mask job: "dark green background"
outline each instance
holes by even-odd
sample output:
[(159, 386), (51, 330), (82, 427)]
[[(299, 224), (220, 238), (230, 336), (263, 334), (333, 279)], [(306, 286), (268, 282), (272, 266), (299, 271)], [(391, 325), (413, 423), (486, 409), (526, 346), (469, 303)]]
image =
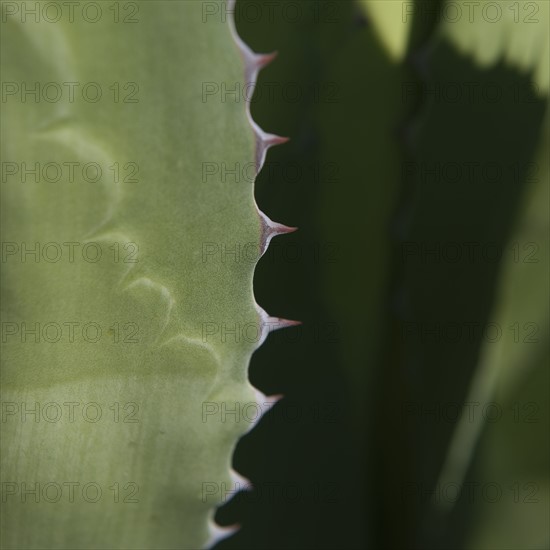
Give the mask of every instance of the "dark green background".
[[(463, 257), (460, 262), (424, 261), (417, 255), (403, 258), (404, 243), (430, 247), (434, 242), (495, 243), (505, 250), (519, 215), (527, 179), (525, 170), (535, 153), (546, 104), (532, 92), (531, 77), (502, 62), (485, 70), (436, 34), (438, 1), (428, 2), (430, 16), (415, 19), (405, 60), (390, 60), (364, 12), (353, 2), (301, 2), (303, 17), (292, 23), (275, 8), (275, 19), (246, 17), (247, 0), (238, 0), (237, 30), (255, 52), (278, 51), (278, 59), (261, 73), (251, 113), (264, 130), (292, 138), (288, 144), (272, 149), (255, 185), (258, 204), (273, 219), (301, 229), (275, 241), (255, 272), (256, 299), (270, 314), (303, 321), (303, 326), (274, 333), (252, 359), (250, 381), (267, 394), (282, 393), (286, 396), (238, 446), (233, 465), (257, 487), (252, 494), (241, 494), (216, 514), (221, 524), (241, 523), (240, 533), (218, 545), (220, 549), (347, 548), (463, 548), (471, 534), (475, 505), (461, 500), (448, 517), (435, 516), (427, 498), (404, 497), (403, 490), (411, 482), (429, 492), (435, 486), (455, 424), (428, 420), (419, 414), (405, 414), (411, 403), (429, 408), (438, 403), (463, 402), (480, 355), (481, 334), (453, 342), (403, 334), (407, 322), (422, 326), (440, 323), (489, 323), (502, 262)], [(453, 180), (423, 176), (409, 166), (491, 161), (505, 167), (516, 165), (518, 172), (503, 168), (502, 176), (490, 181), (478, 172)], [(496, 83), (505, 91), (500, 101), (441, 101), (430, 91), (451, 82), (479, 84), (480, 89)], [(522, 436), (535, 443), (545, 432), (545, 422), (526, 426)], [(302, 93), (299, 101), (289, 100), (290, 83)], [(475, 457), (466, 480), (476, 481)], [(547, 370), (538, 379), (548, 387)], [(521, 89), (521, 102), (510, 90)], [(413, 91), (404, 100), (403, 89)]]

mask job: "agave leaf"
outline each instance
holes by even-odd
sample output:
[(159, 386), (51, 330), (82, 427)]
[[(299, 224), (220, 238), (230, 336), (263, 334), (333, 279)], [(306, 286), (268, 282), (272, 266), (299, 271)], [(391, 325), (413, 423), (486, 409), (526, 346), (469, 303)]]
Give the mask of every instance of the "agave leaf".
[[(447, 37), (462, 53), (470, 55), (483, 67), (490, 67), (502, 60), (522, 72), (530, 73), (539, 93), (543, 95), (550, 90), (550, 35), (549, 30), (550, 4), (545, 1), (515, 2), (511, 0), (499, 0), (490, 5), (472, 4), (464, 0), (444, 3), (442, 19), (441, 34)], [(448, 5), (448, 15), (445, 11)]]
[(453, 439), (454, 447), (469, 451), (481, 434), (479, 449), (475, 458), (472, 477), (480, 484), (498, 486), (502, 491), (502, 497), (495, 503), (482, 498), (474, 500), (473, 527), (467, 542), (469, 549), (521, 544), (524, 548), (544, 548), (550, 541), (550, 529), (547, 521), (550, 504), (550, 478), (547, 466), (550, 459), (550, 445), (547, 435), (550, 428), (550, 412), (548, 407), (550, 323), (548, 305), (550, 298), (548, 283), (550, 277), (549, 256), (549, 181), (550, 175), (548, 153), (550, 130), (550, 120), (547, 113), (534, 163), (538, 169), (528, 186), (518, 221), (510, 245), (518, 247), (519, 256), (509, 258), (503, 266), (498, 293), (499, 299), (492, 316), (494, 323), (502, 327), (508, 336), (495, 343), (484, 345), (476, 375), (471, 386), (469, 401), (498, 404), (502, 415), (498, 422), (462, 424)]
[[(407, 286), (419, 293), (430, 288), (430, 300), (415, 299), (411, 309), (419, 326), (441, 327), (438, 342), (431, 334), (418, 339), (416, 357), (423, 362), (425, 389), (418, 391), (420, 405), (450, 409), (456, 403), (465, 405), (458, 420), (420, 425), (424, 419), (418, 418), (418, 432), (429, 447), (434, 440), (443, 444), (427, 453), (431, 460), (419, 468), (421, 483), (441, 491), (451, 486), (464, 488), (466, 483), (496, 483), (503, 492), (502, 506), (479, 499), (458, 502), (442, 499), (428, 503), (434, 513), (426, 518), (424, 535), (432, 540), (425, 544), (441, 545), (446, 538), (464, 538), (462, 543), (474, 548), (510, 545), (510, 538), (490, 535), (494, 514), (512, 512), (513, 478), (522, 485), (533, 474), (539, 484), (539, 504), (532, 507), (533, 514), (514, 514), (514, 526), (535, 548), (546, 535), (542, 518), (548, 498), (547, 483), (527, 455), (501, 460), (511, 449), (506, 446), (521, 441), (524, 449), (536, 445), (547, 421), (534, 426), (514, 426), (514, 410), (514, 399), (541, 403), (530, 383), (543, 377), (539, 366), (544, 360), (548, 318), (545, 284), (549, 275), (545, 253), (547, 224), (547, 166), (541, 157), (547, 126), (543, 125), (548, 86), (546, 70), (540, 63), (548, 53), (548, 4), (543, 2), (524, 3), (496, 2), (468, 15), (472, 5), (448, 2), (441, 9), (461, 10), (462, 16), (452, 23), (443, 14), (436, 37), (420, 60), (429, 100), (415, 127), (416, 147), (415, 201), (407, 240), (429, 247), (461, 246), (461, 260), (433, 256), (427, 268), (419, 261), (406, 270)], [(421, 167), (436, 167), (462, 166), (461, 177), (427, 174), (421, 175)], [(499, 250), (498, 260), (480, 254), (471, 262), (464, 253), (469, 242), (483, 249)], [(500, 423), (488, 426), (482, 411), (492, 402), (504, 413)], [(464, 167), (475, 164), (499, 169), (498, 179), (480, 173), (468, 175)], [(481, 331), (470, 338), (464, 330), (467, 324), (501, 331), (497, 340)], [(476, 533), (465, 533), (458, 514), (475, 517)], [(529, 22), (526, 6), (538, 8), (538, 19)], [(454, 128), (443, 143), (439, 139), (443, 125)], [(462, 334), (457, 340), (444, 327), (462, 327)], [(534, 328), (540, 340), (536, 345), (525, 343)], [(473, 418), (465, 412), (468, 404), (480, 404)], [(528, 256), (535, 250), (538, 263), (532, 263)], [(437, 227), (438, 234), (435, 238), (428, 233)], [(498, 13), (498, 21), (487, 20)], [(447, 287), (446, 300), (440, 292)], [(430, 472), (440, 472), (435, 480)], [(487, 520), (487, 531), (480, 527)], [(482, 446), (476, 457), (476, 445)]]
[(402, 60), (406, 54), (408, 41), (412, 26), (414, 10), (414, 3), (406, 0), (398, 0), (390, 2), (386, 2), (383, 0), (360, 0), (360, 4), (373, 21), (376, 32), (391, 57), (397, 61)]
[[(204, 98), (204, 85), (233, 87), (244, 80), (243, 46), (236, 41), (224, 13), (225, 3), (217, 4), (217, 16), (207, 17), (204, 2), (156, 0), (131, 3), (136, 12), (117, 13), (101, 2), (102, 14), (83, 17), (80, 5), (71, 19), (61, 1), (54, 3), (64, 15), (56, 22), (22, 16), (23, 3), (3, 3), (2, 76), (12, 92), (2, 106), (2, 161), (13, 172), (2, 181), (2, 239), (6, 244), (2, 273), (2, 376), (4, 417), (2, 421), (3, 545), (12, 548), (198, 548), (207, 542), (213, 507), (228, 497), (223, 491), (238, 488), (231, 476), (231, 453), (238, 437), (252, 425), (234, 417), (204, 416), (206, 403), (210, 411), (263, 400), (247, 381), (248, 358), (266, 335), (265, 318), (255, 303), (252, 290), (253, 262), (219, 252), (248, 244), (256, 253), (276, 231), (258, 214), (251, 185), (216, 176), (204, 180), (204, 162), (218, 168), (255, 163), (257, 140), (242, 103), (222, 101), (221, 96)], [(39, 175), (20, 176), (25, 164), (32, 169), (38, 163)], [(37, 85), (38, 97), (21, 95), (21, 89)], [(21, 252), (37, 246), (38, 256)], [(38, 406), (38, 415), (21, 413)], [(37, 497), (24, 491), (38, 488)], [(252, 327), (245, 337), (241, 327)]]

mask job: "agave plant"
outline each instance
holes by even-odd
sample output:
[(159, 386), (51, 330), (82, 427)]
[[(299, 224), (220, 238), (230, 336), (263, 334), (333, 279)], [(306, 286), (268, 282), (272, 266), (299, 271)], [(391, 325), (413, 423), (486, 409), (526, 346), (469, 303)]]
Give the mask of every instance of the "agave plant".
[(2, 0), (2, 371), (2, 545), (6, 548), (285, 548), (544, 548), (550, 540), (547, 521), (550, 494), (548, 430), (548, 162), (549, 21), (548, 2), (378, 1), (153, 0), (43, 3)]

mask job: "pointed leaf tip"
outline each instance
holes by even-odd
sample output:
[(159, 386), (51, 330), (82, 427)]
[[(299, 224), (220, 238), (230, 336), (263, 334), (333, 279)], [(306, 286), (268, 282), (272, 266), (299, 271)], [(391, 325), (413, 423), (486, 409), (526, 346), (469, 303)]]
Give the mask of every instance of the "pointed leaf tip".
[(288, 225), (279, 224), (279, 233), (283, 234), (288, 233), (294, 233), (295, 231), (299, 231), (297, 227), (292, 227)]
[(221, 541), (231, 536), (237, 532), (241, 528), (240, 524), (236, 524), (229, 526), (223, 527), (218, 525), (214, 520), (210, 520), (209, 525), (209, 538), (206, 545), (206, 548), (211, 550), (217, 544)]
[(271, 317), (269, 318), (272, 328), (271, 330), (277, 330), (290, 327), (303, 325), (301, 321), (286, 319), (282, 318)]
[(267, 54), (254, 54), (253, 61), (254, 65), (259, 69), (265, 68), (267, 66), (277, 57), (278, 52), (277, 51)]
[(230, 474), (231, 480), (236, 490), (241, 491), (248, 491), (253, 489), (253, 485), (251, 481), (232, 468), (230, 468)]
[(265, 132), (252, 120), (250, 120), (256, 137), (256, 168), (257, 174), (261, 169), (265, 161), (267, 151), (273, 146), (279, 145), (288, 142), (291, 138), (279, 136), (275, 134), (269, 134)]
[(267, 403), (269, 403), (270, 410), (274, 405), (275, 405), (281, 400), (285, 397), (284, 396), (283, 394), (275, 394), (267, 397)]
[(266, 232), (271, 235), (279, 234), (283, 234), (295, 232), (299, 228), (289, 226), (276, 222), (272, 220), (263, 212), (259, 211), (260, 216), (262, 220), (263, 225)]
[(295, 227), (290, 227), (273, 221), (260, 210), (258, 210), (262, 225), (261, 252), (262, 256), (266, 251), (273, 237), (294, 232), (299, 228)]
[(298, 230), (298, 228), (296, 227), (292, 227), (277, 223), (278, 222), (273, 222), (273, 226), (270, 227), (271, 232), (275, 235), (286, 234), (292, 233)]
[(291, 140), (289, 137), (279, 136), (275, 134), (266, 134), (262, 136), (262, 141), (265, 146), (269, 148), (269, 147), (286, 143)]
[(255, 393), (256, 403), (263, 405), (265, 408), (262, 409), (262, 416), (272, 408), (279, 401), (284, 398), (284, 394), (275, 394), (268, 396), (259, 390), (254, 388)]

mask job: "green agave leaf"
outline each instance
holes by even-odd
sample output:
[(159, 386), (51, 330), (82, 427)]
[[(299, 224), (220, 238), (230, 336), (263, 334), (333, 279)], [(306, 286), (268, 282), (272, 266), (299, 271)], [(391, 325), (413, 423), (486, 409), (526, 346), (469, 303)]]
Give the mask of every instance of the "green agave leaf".
[(541, 95), (547, 94), (550, 89), (550, 4), (544, 0), (521, 2), (510, 0), (499, 0), (486, 5), (482, 3), (474, 4), (464, 0), (443, 3), (441, 32), (455, 44), (462, 53), (472, 55), (482, 67), (490, 67), (502, 60), (524, 72), (532, 73), (532, 79)]
[(502, 408), (502, 420), (481, 426), (472, 423), (461, 425), (455, 437), (455, 446), (468, 451), (478, 435), (482, 435), (474, 467), (475, 479), (486, 486), (497, 483), (504, 493), (496, 503), (478, 499), (474, 508), (474, 525), (468, 540), (469, 549), (520, 545), (526, 548), (545, 548), (550, 542), (550, 527), (547, 520), (550, 507), (550, 478), (547, 465), (550, 459), (550, 443), (547, 436), (550, 426), (548, 391), (550, 380), (548, 351), (549, 347), (550, 321), (548, 307), (550, 296), (548, 281), (550, 277), (549, 166), (548, 149), (550, 145), (550, 119), (547, 111), (539, 145), (534, 161), (537, 171), (529, 183), (521, 212), (511, 243), (526, 243), (517, 250), (521, 255), (504, 263), (499, 288), (499, 301), (493, 313), (493, 321), (513, 336), (484, 346), (476, 376), (472, 384), (469, 400), (484, 403), (496, 401)]
[[(118, 4), (99, 3), (101, 14), (76, 6), (71, 18), (62, 2), (51, 2), (47, 15), (23, 15), (30, 4), (9, 2), (2, 3), (2, 168), (2, 343), (2, 544), (9, 548), (198, 548), (217, 532), (211, 520), (214, 507), (245, 482), (231, 470), (231, 450), (252, 422), (221, 413), (249, 404), (264, 411), (270, 402), (247, 382), (249, 358), (270, 330), (285, 323), (271, 319), (256, 305), (251, 287), (255, 262), (274, 235), (288, 230), (258, 212), (251, 185), (216, 176), (205, 179), (204, 165), (228, 168), (248, 163), (259, 170), (268, 147), (281, 139), (262, 133), (241, 104), (205, 97), (204, 90), (253, 80), (267, 58), (255, 55), (241, 43), (224, 14), (232, 4), (158, 0)], [(255, 261), (238, 261), (222, 252), (247, 245), (256, 253)]]
[(407, 0), (393, 0), (391, 3), (383, 0), (360, 0), (360, 5), (364, 8), (366, 13), (372, 18), (376, 31), (390, 56), (397, 61), (402, 60), (406, 54), (408, 41), (412, 26), (414, 11), (414, 3)]
[[(476, 6), (463, 2), (449, 2), (441, 6), (441, 22), (423, 67), (427, 72), (430, 101), (416, 127), (420, 145), (415, 153), (419, 166), (483, 164), (496, 166), (501, 171), (497, 181), (480, 175), (452, 179), (416, 176), (416, 203), (411, 234), (420, 241), (461, 244), (472, 241), (481, 246), (497, 246), (502, 258), (496, 263), (479, 257), (475, 262), (442, 262), (430, 271), (419, 265), (418, 276), (408, 273), (409, 284), (419, 289), (431, 287), (435, 295), (441, 283), (426, 277), (439, 273), (438, 281), (456, 281), (457, 299), (448, 298), (439, 311), (438, 299), (415, 304), (418, 316), (432, 323), (473, 323), (501, 331), (497, 340), (481, 336), (423, 346), (432, 375), (423, 401), (431, 404), (430, 391), (445, 405), (456, 403), (479, 404), (474, 418), (464, 412), (457, 422), (438, 428), (448, 436), (438, 438), (448, 444), (440, 461), (428, 465), (423, 476), (429, 479), (429, 470), (440, 471), (438, 478), (428, 482), (440, 489), (459, 487), (466, 493), (467, 483), (490, 484), (503, 491), (497, 503), (478, 498), (465, 504), (465, 496), (460, 503), (442, 500), (433, 506), (434, 513), (426, 523), (455, 531), (469, 548), (489, 548), (519, 544), (531, 548), (542, 547), (547, 540), (548, 476), (540, 467), (549, 450), (540, 442), (548, 428), (548, 412), (540, 390), (547, 376), (544, 370), (548, 340), (548, 163), (547, 158), (548, 138), (547, 98), (548, 94), (548, 4), (544, 2), (498, 2)], [(466, 512), (472, 519), (474, 531), (465, 533), (452, 511), (458, 514)], [(495, 423), (488, 423), (481, 411), (492, 404), (503, 416)], [(527, 504), (525, 484), (535, 483), (538, 499)], [(438, 142), (442, 123), (455, 130), (443, 144)], [(425, 230), (439, 218), (439, 239), (431, 239)], [(449, 203), (437, 213), (433, 199), (440, 191)], [(525, 422), (531, 405), (538, 410), (536, 423)], [(449, 379), (435, 382), (444, 363)], [(478, 128), (467, 143), (462, 140), (468, 128)], [(483, 95), (487, 91), (500, 94), (497, 100)], [(513, 525), (513, 530), (501, 529), (501, 525)], [(502, 520), (510, 513), (510, 521)]]
[[(550, 126), (547, 112), (541, 134), (541, 138), (528, 177), (526, 192), (517, 222), (507, 248), (514, 252), (506, 257), (501, 269), (495, 303), (491, 316), (491, 323), (504, 333), (498, 340), (483, 343), (477, 369), (471, 383), (467, 402), (506, 404), (513, 411), (515, 396), (528, 381), (534, 377), (543, 375), (547, 349), (550, 320), (547, 304), (550, 297), (547, 283), (550, 276), (548, 252), (549, 246), (548, 183), (550, 174), (547, 155)], [(462, 479), (478, 439), (482, 433), (485, 423), (480, 414), (474, 421), (465, 417), (456, 430), (442, 477), (448, 480)], [(541, 427), (542, 419), (548, 419), (539, 413), (544, 401), (537, 396), (539, 390), (532, 388), (531, 400), (524, 397), (521, 405), (525, 410), (515, 412), (516, 423), (520, 424), (520, 418), (536, 417), (537, 430)], [(526, 411), (529, 402), (538, 413), (531, 415)], [(490, 422), (485, 429), (494, 430)], [(522, 428), (528, 433), (530, 425)], [(531, 437), (534, 442), (541, 438)]]

